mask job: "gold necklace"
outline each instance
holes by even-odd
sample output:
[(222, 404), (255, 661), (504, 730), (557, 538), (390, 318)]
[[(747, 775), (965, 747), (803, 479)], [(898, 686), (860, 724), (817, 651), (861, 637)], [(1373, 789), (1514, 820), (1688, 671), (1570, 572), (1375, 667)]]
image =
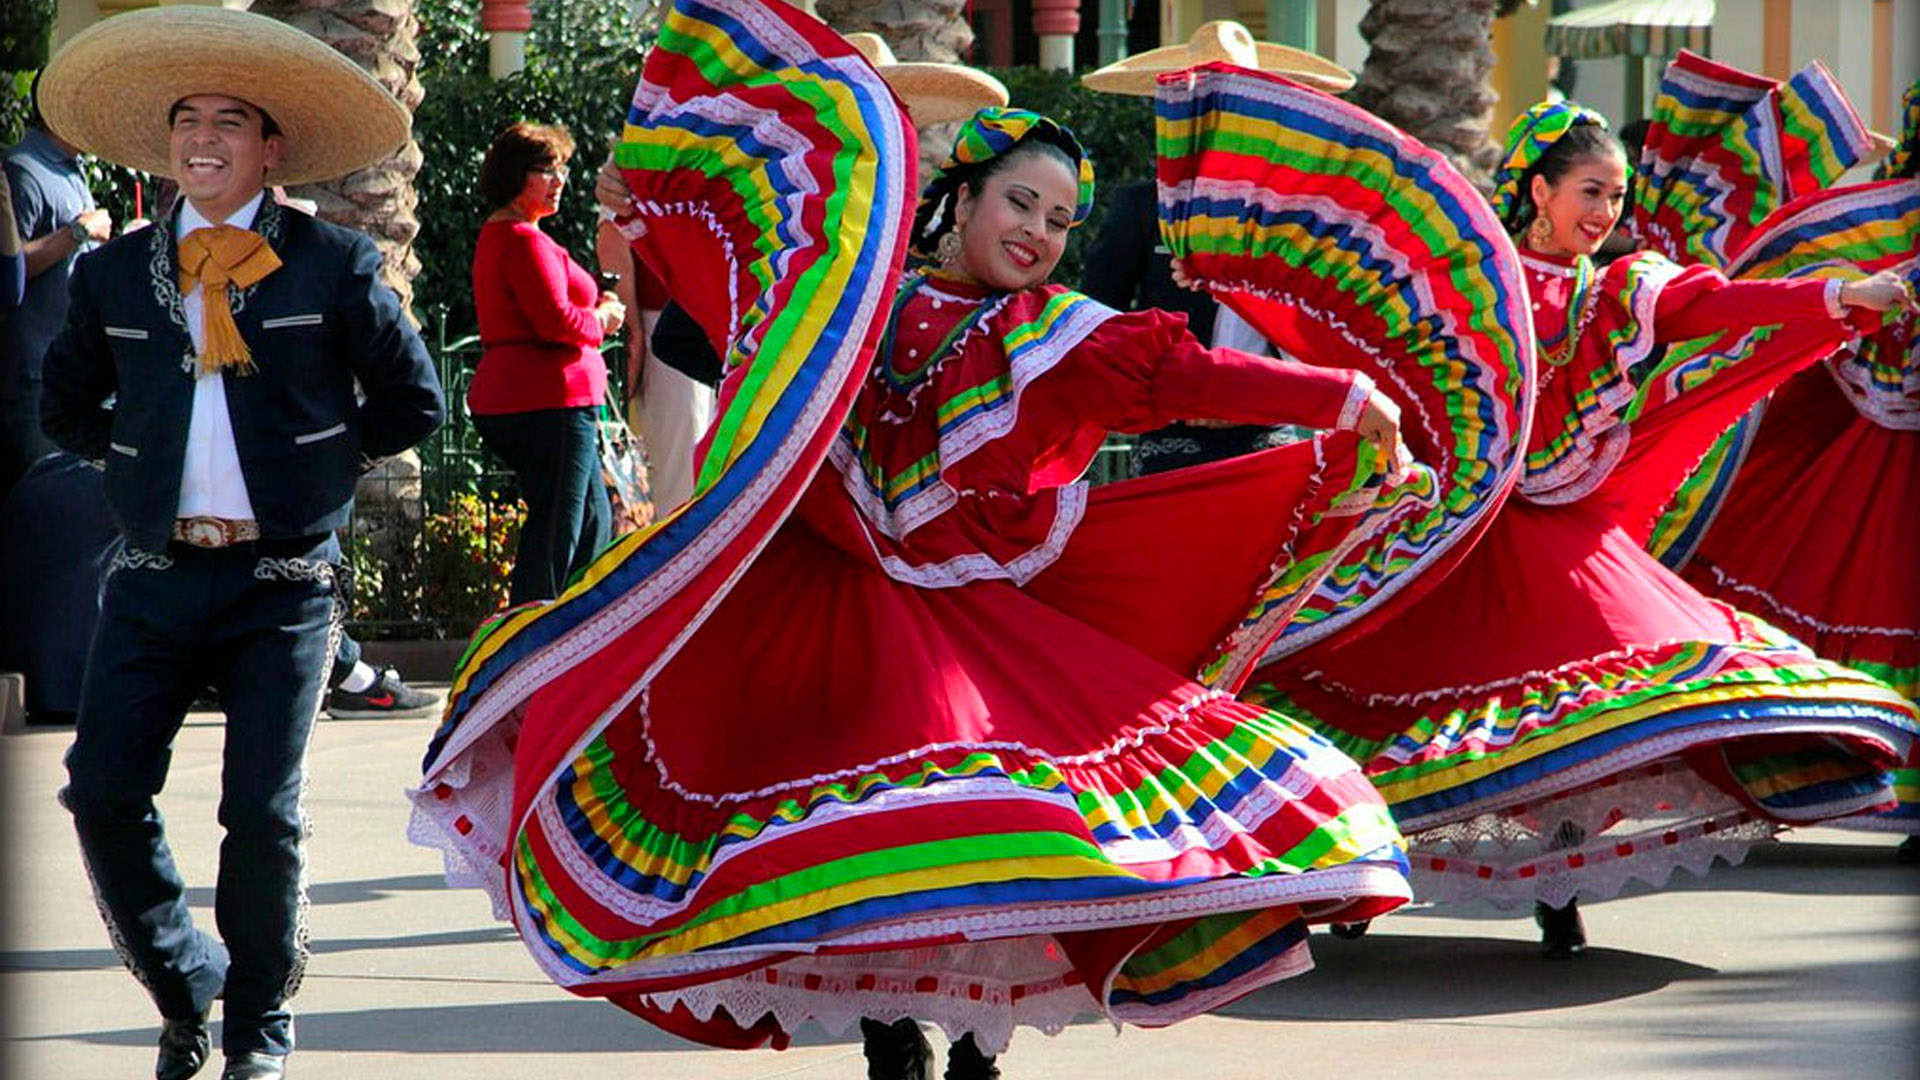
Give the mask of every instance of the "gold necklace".
[(1575, 280), (1567, 305), (1565, 321), (1558, 336), (1538, 342), (1539, 355), (1551, 366), (1560, 367), (1570, 363), (1581, 332), (1588, 320), (1587, 310), (1591, 302), (1595, 273), (1592, 261), (1584, 256), (1578, 256), (1575, 265)]

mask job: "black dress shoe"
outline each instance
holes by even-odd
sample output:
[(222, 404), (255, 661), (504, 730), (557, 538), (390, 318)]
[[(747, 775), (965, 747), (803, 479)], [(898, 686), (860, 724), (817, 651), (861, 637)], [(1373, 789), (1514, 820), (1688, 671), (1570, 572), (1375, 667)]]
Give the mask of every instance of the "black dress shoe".
[(220, 1080), (281, 1080), (285, 1075), (285, 1055), (276, 1055), (260, 1052), (249, 1052), (228, 1056)]
[(904, 1018), (890, 1024), (863, 1017), (860, 1024), (863, 1035), (863, 1051), (868, 1065), (867, 1074), (869, 1080), (932, 1080), (933, 1050), (913, 1018)]
[(1570, 900), (1565, 906), (1556, 908), (1537, 901), (1535, 908), (1535, 919), (1542, 931), (1543, 956), (1550, 959), (1570, 959), (1584, 956), (1586, 937), (1576, 901)]
[(984, 1054), (978, 1047), (971, 1031), (950, 1045), (944, 1080), (1000, 1080), (1001, 1074), (997, 1066), (995, 1056)]
[(163, 1019), (155, 1070), (156, 1080), (187, 1080), (201, 1071), (210, 1056), (210, 1041), (205, 1015), (185, 1020)]

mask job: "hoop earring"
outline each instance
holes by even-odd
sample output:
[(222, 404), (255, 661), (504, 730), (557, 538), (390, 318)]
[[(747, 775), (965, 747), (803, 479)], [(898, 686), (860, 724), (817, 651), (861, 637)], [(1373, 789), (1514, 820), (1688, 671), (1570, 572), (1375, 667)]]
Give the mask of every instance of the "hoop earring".
[(945, 232), (936, 243), (935, 253), (938, 261), (944, 267), (951, 267), (958, 262), (961, 252), (961, 241), (956, 228)]

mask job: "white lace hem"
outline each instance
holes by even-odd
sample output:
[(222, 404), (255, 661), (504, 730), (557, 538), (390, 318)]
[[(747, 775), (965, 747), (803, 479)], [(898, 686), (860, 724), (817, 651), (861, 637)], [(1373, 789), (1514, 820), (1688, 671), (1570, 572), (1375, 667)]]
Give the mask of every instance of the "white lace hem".
[(1015, 1026), (1028, 1026), (1053, 1036), (1079, 1018), (1103, 1011), (1056, 943), (1028, 938), (1001, 942), (977, 942), (875, 953), (796, 957), (741, 976), (642, 997), (647, 1004), (669, 1010), (679, 1004), (705, 1022), (722, 1010), (744, 1027), (770, 1014), (783, 1031), (791, 1032), (810, 1019), (835, 1034), (848, 1034), (863, 1016), (888, 1023), (907, 1018), (934, 1023), (950, 1041), (970, 1033), (985, 1054), (1005, 1052)]
[(667, 1011), (681, 1005), (702, 1021), (711, 1021), (720, 1010), (744, 1027), (768, 1015), (787, 1033), (812, 1020), (836, 1035), (848, 1035), (862, 1017), (889, 1023), (908, 1018), (935, 1024), (950, 1042), (970, 1033), (984, 1054), (1005, 1053), (1015, 1028), (1024, 1025), (1052, 1037), (1082, 1017), (1101, 1016), (1114, 1025), (1167, 1026), (1217, 1008), (1256, 988), (1302, 974), (1314, 966), (1305, 940), (1226, 984), (1160, 1006), (1131, 1001), (1108, 1009), (1080, 979), (1054, 939), (1025, 938), (998, 942), (978, 942), (877, 953), (799, 957), (726, 980), (642, 996), (644, 1003)]
[(446, 758), (431, 785), (406, 791), (412, 806), (407, 832), (409, 842), (441, 851), (444, 875), (451, 888), (481, 888), (489, 897), (493, 917), (504, 922), (511, 918), (503, 866), (509, 816), (514, 755), (505, 728), (518, 728), (517, 719), (492, 725), (474, 738), (462, 753)]
[(1371, 400), (1376, 384), (1370, 376), (1363, 372), (1353, 372), (1353, 380), (1334, 425), (1337, 430), (1355, 430), (1367, 404)]
[(1591, 494), (1609, 477), (1624, 457), (1631, 441), (1630, 425), (1619, 423), (1597, 434), (1588, 452), (1535, 475), (1525, 475), (1517, 486), (1520, 494), (1532, 502), (1543, 505), (1562, 505), (1577, 502)]
[(1502, 908), (1537, 902), (1560, 908), (1573, 899), (1602, 900), (1615, 897), (1636, 880), (1656, 889), (1664, 886), (1675, 870), (1683, 869), (1703, 877), (1716, 861), (1738, 866), (1753, 845), (1772, 839), (1779, 829), (1771, 823), (1741, 815), (1729, 820), (1708, 819), (1679, 826), (1660, 826), (1604, 837), (1587, 845), (1525, 857), (1436, 854), (1419, 850), (1410, 853), (1413, 881), (1421, 898), (1439, 903), (1482, 898)]
[(1620, 776), (1512, 807), (1410, 834), (1409, 857), (1417, 896), (1437, 903), (1479, 898), (1503, 907), (1540, 901), (1558, 907), (1575, 898), (1597, 900), (1616, 896), (1635, 880), (1658, 889), (1680, 868), (1703, 876), (1717, 860), (1736, 866), (1753, 845), (1772, 838), (1781, 827), (1756, 817), (1730, 796), (1702, 780), (1679, 759), (1665, 759)]
[(1846, 349), (1847, 359), (1830, 359), (1825, 365), (1840, 391), (1862, 417), (1885, 429), (1898, 432), (1920, 432), (1920, 366), (1910, 361), (1898, 390), (1890, 390), (1875, 382), (1872, 369), (1868, 365), (1857, 360), (1858, 340)]

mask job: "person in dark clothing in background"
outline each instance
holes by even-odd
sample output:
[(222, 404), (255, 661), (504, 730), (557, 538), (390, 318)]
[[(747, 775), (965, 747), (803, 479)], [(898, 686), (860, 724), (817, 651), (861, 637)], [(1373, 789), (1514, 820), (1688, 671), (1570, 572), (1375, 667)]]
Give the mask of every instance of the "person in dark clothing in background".
[(37, 79), (30, 100), (29, 127), (20, 142), (6, 153), (4, 166), (9, 189), (11, 226), (17, 229), (25, 286), (17, 305), (0, 317), (0, 496), (4, 494), (36, 459), (54, 450), (39, 428), (39, 402), (43, 354), (65, 320), (68, 303), (68, 282), (76, 258), (110, 237), (113, 223), (108, 212), (97, 207), (80, 168), (77, 149), (51, 131), (39, 112)]

